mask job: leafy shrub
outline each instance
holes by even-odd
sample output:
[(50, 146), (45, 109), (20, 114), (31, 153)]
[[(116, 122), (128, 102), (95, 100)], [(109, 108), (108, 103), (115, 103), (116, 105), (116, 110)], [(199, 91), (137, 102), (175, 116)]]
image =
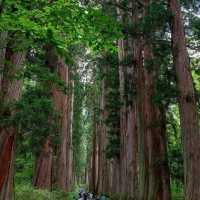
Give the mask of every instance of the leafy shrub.
[(172, 196), (172, 200), (183, 200), (184, 199), (184, 195), (183, 186), (182, 184), (179, 184), (175, 182), (172, 182), (171, 186)]
[(31, 185), (17, 185), (15, 188), (15, 199), (18, 200), (53, 200), (72, 200), (75, 195), (73, 192), (69, 193), (66, 193), (62, 191), (58, 190), (49, 191), (47, 190), (42, 190), (33, 188)]

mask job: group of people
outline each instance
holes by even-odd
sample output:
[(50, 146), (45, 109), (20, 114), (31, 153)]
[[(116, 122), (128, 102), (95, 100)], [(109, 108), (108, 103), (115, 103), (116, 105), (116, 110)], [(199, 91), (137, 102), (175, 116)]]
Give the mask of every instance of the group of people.
[(88, 192), (86, 192), (85, 189), (81, 188), (80, 188), (78, 196), (79, 194), (79, 196), (77, 200), (109, 200), (106, 196), (102, 195), (104, 196), (97, 197), (95, 194)]

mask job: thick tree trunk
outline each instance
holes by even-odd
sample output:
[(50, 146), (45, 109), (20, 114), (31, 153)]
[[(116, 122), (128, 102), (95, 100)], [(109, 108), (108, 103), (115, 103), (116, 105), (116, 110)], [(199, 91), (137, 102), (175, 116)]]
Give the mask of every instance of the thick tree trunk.
[[(138, 71), (138, 102), (139, 124), (140, 136), (139, 140), (140, 152), (140, 164), (139, 173), (140, 177), (139, 198), (141, 200), (149, 200), (153, 199), (158, 200), (170, 200), (170, 187), (168, 165), (167, 160), (165, 123), (163, 120), (161, 112), (158, 106), (153, 102), (153, 98), (155, 94), (155, 76), (154, 72), (147, 71), (142, 65)], [(144, 51), (144, 57), (146, 61), (152, 58), (147, 45)]]
[(114, 159), (111, 161), (110, 172), (111, 179), (110, 186), (110, 195), (117, 194), (119, 194), (120, 190), (120, 164), (118, 159)]
[(138, 193), (138, 134), (136, 122), (136, 107), (129, 106), (128, 111), (127, 109), (128, 114), (127, 119), (127, 148), (126, 152), (127, 156), (127, 176), (126, 174), (127, 182), (126, 180), (128, 197), (130, 199), (137, 199)]
[[(119, 40), (118, 43), (119, 51), (118, 55), (119, 61), (119, 80), (120, 86), (119, 88), (121, 105), (120, 112), (120, 193), (128, 199), (136, 199), (138, 195), (138, 139), (137, 120), (136, 116), (137, 112), (136, 107), (136, 93), (135, 95), (136, 87), (136, 68), (134, 58), (134, 52), (138, 47), (133, 44), (133, 38), (128, 34), (124, 36), (128, 39)], [(124, 23), (135, 21), (133, 14), (120, 9), (118, 9), (119, 20)], [(135, 2), (129, 1), (128, 0), (127, 5), (130, 9), (135, 9)]]
[(148, 168), (149, 168), (147, 160), (147, 155), (148, 151), (147, 147), (145, 131), (145, 83), (144, 72), (142, 54), (142, 40), (137, 40), (139, 41), (135, 41), (137, 48), (134, 49), (135, 53), (134, 54), (135, 63), (137, 70), (137, 110), (138, 120), (139, 142), (139, 200), (145, 200), (147, 199), (148, 191)]
[[(156, 92), (156, 82), (155, 84), (156, 76), (156, 69), (148, 70), (148, 66), (147, 65), (144, 70), (145, 84), (145, 119), (145, 140), (148, 150), (147, 156), (149, 176), (148, 191), (148, 199), (163, 200), (170, 200), (170, 189), (168, 169), (166, 145), (166, 136), (165, 123), (163, 126), (163, 120), (161, 112), (157, 104), (153, 102), (154, 96), (156, 95), (155, 90)], [(148, 62), (154, 59), (152, 52), (152, 47), (145, 40), (144, 53), (144, 63), (148, 64)], [(165, 175), (168, 174), (168, 176)]]
[[(138, 86), (137, 89), (138, 99), (137, 104), (138, 109), (139, 123), (138, 127), (140, 132), (139, 143), (140, 148), (139, 153), (140, 153), (139, 182), (139, 200), (167, 200), (171, 199), (170, 192), (170, 179), (169, 175), (167, 158), (166, 141), (166, 137), (165, 122), (164, 118), (165, 112), (160, 110), (160, 107), (154, 101), (154, 97), (156, 94), (156, 89), (157, 69), (153, 66), (149, 66), (152, 60), (155, 59), (153, 53), (151, 43), (148, 38), (140, 39), (138, 37), (138, 41), (136, 41), (136, 47), (138, 44), (138, 50), (135, 51), (135, 60), (137, 67)], [(150, 2), (149, 0), (144, 1), (146, 7), (149, 6)], [(148, 15), (147, 11), (145, 11), (145, 15)], [(143, 53), (143, 59), (142, 59), (142, 51)]]
[(185, 178), (185, 195), (187, 200), (195, 200), (200, 199), (200, 181), (199, 177), (200, 173), (200, 160), (199, 156), (200, 148), (200, 133), (197, 108), (197, 105), (194, 86), (190, 68), (189, 58), (186, 46), (186, 40), (185, 36), (180, 4), (178, 0), (169, 0), (169, 8), (173, 15), (171, 19), (172, 43), (173, 56), (174, 60), (174, 66), (176, 71), (178, 94), (178, 99), (181, 121), (181, 126), (183, 138), (184, 148), (184, 156)]
[(98, 165), (99, 165), (98, 168), (99, 172), (98, 173), (98, 178), (97, 189), (98, 193), (100, 193), (104, 192), (104, 186), (106, 175), (106, 157), (105, 153), (106, 147), (106, 131), (105, 120), (106, 118), (105, 113), (106, 115), (105, 106), (106, 101), (105, 88), (105, 77), (102, 81), (101, 91), (100, 110), (101, 110), (100, 117), (100, 122), (99, 127), (100, 125), (99, 135), (98, 142), (99, 140), (98, 149), (99, 149), (98, 154), (99, 152), (98, 157), (99, 158)]
[[(120, 109), (120, 185), (120, 193), (125, 193), (126, 187), (127, 189), (126, 182), (126, 177), (127, 171), (126, 173), (127, 168), (126, 161), (127, 161), (126, 154), (126, 134), (127, 128), (126, 109), (125, 89), (125, 77), (126, 79), (125, 69), (126, 69), (124, 65), (120, 63), (119, 68), (119, 80), (120, 84), (119, 88), (120, 94), (120, 101), (122, 104), (121, 108)], [(120, 62), (124, 63), (127, 56), (127, 52), (125, 48), (127, 48), (127, 44), (125, 40), (120, 40), (119, 42), (118, 40), (119, 54), (119, 62)]]
[[(4, 51), (6, 52), (1, 52), (1, 68), (3, 69), (3, 73), (1, 75), (0, 94), (1, 92), (0, 98), (1, 106), (0, 115), (12, 116), (15, 111), (10, 109), (9, 104), (19, 100), (21, 93), (22, 85), (20, 80), (16, 80), (15, 76), (18, 71), (22, 68), (25, 56), (24, 52), (14, 52), (8, 48)], [(13, 127), (5, 127), (0, 125), (0, 200), (13, 200), (13, 190), (14, 168), (15, 146), (15, 141), (17, 130)], [(7, 60), (6, 65), (5, 60)]]
[[(72, 100), (71, 102), (70, 96), (71, 94), (66, 95), (61, 91), (55, 90), (53, 95), (56, 103), (59, 109), (57, 110), (62, 113), (61, 114), (61, 124), (60, 141), (61, 143), (59, 147), (58, 164), (58, 172), (57, 176), (58, 186), (64, 190), (69, 191), (71, 187), (72, 181), (72, 137), (70, 128), (71, 128), (70, 120), (71, 118), (70, 112), (73, 110), (71, 110), (71, 106)], [(67, 87), (69, 87), (70, 81), (69, 76), (69, 69), (64, 63), (62, 59), (61, 61), (58, 65), (58, 72), (60, 77), (65, 83)]]
[(10, 136), (7, 132), (4, 136), (2, 149), (0, 156), (0, 163), (2, 163), (0, 169), (0, 199), (3, 200), (12, 200), (13, 198), (13, 188), (14, 170), (14, 164), (15, 144), (15, 138), (14, 133), (15, 135), (15, 130), (13, 129), (12, 131), (10, 128), (9, 134), (10, 132)]
[(60, 143), (58, 148), (57, 163), (55, 171), (56, 171), (55, 176), (57, 186), (65, 191), (70, 191), (71, 189), (73, 179), (72, 170), (73, 172), (72, 153), (72, 131), (73, 109), (73, 82), (71, 79), (71, 74), (69, 68), (65, 63), (63, 57), (62, 59), (51, 45), (47, 45), (46, 50), (47, 64), (50, 69), (55, 72), (58, 76), (63, 82), (67, 88), (66, 93), (59, 88), (54, 85), (52, 89), (52, 96), (56, 111), (60, 113), (59, 127), (59, 131)]
[(127, 65), (120, 64), (119, 67), (120, 94), (120, 99), (122, 104), (120, 111), (120, 181), (121, 185), (120, 186), (121, 190), (120, 193), (130, 199), (133, 198), (134, 200), (137, 196), (138, 184), (138, 138), (136, 118), (136, 99), (134, 95), (133, 96), (136, 85), (135, 78), (135, 71), (133, 63), (130, 62), (130, 58), (133, 57), (133, 48), (132, 44), (133, 42), (131, 38), (126, 40), (120, 40), (118, 44), (119, 48), (119, 63), (131, 63)]
[(43, 148), (36, 162), (35, 172), (33, 180), (33, 184), (36, 188), (45, 189), (49, 189), (49, 191), (52, 187), (52, 179), (53, 161), (53, 150), (51, 146), (51, 142), (49, 138), (48, 138), (43, 146)]
[[(72, 184), (72, 141), (71, 120), (72, 105), (73, 101), (72, 100), (72, 95), (71, 93), (67, 94), (65, 94), (57, 89), (56, 88), (53, 92), (54, 100), (56, 108), (61, 114), (61, 119), (60, 138), (59, 153), (58, 157), (57, 176), (57, 183), (59, 187), (66, 191), (70, 191)], [(66, 85), (66, 87), (70, 87), (70, 74), (68, 66), (65, 64), (63, 59), (59, 59), (57, 65), (59, 77), (63, 80)]]

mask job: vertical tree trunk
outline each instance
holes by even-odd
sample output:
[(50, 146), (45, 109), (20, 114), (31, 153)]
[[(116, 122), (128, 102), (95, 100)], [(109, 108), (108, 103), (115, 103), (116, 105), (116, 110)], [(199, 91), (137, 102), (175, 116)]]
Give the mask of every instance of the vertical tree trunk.
[(10, 128), (10, 135), (7, 135), (7, 133), (5, 133), (2, 146), (1, 145), (2, 149), (0, 156), (0, 163), (2, 163), (0, 169), (0, 199), (3, 200), (9, 200), (13, 199), (13, 182), (14, 176), (13, 172), (14, 164), (14, 158), (15, 148), (14, 150), (15, 144), (14, 145), (15, 140), (14, 135), (15, 134), (14, 129), (12, 131)]
[[(138, 76), (138, 102), (139, 124), (140, 136), (139, 140), (140, 148), (140, 167), (139, 172), (140, 176), (139, 199), (142, 200), (148, 200), (152, 199), (159, 200), (170, 200), (170, 181), (168, 167), (167, 158), (166, 141), (166, 137), (165, 122), (163, 119), (163, 115), (160, 110), (158, 106), (153, 102), (153, 98), (155, 94), (155, 84), (156, 76), (155, 71), (149, 71), (143, 66), (139, 63)], [(150, 47), (149, 45), (145, 44), (144, 51), (144, 56), (145, 62), (150, 61), (150, 59), (153, 59)]]
[(133, 59), (133, 39), (129, 38), (125, 40), (121, 40), (118, 42), (119, 52), (119, 63), (120, 61), (119, 69), (120, 95), (120, 99), (122, 104), (120, 111), (120, 182), (121, 194), (126, 197), (131, 199), (132, 197), (133, 199), (137, 198), (138, 182), (138, 172), (137, 174), (138, 168), (138, 138), (136, 118), (136, 97), (134, 93), (136, 86), (135, 72), (135, 68), (134, 63), (129, 59)]
[[(0, 51), (0, 91), (3, 92), (1, 91), (2, 89), (3, 73), (5, 62), (6, 47), (7, 43), (7, 34), (9, 33), (5, 32), (1, 32), (3, 33), (0, 33), (0, 48), (1, 46)], [(0, 97), (2, 96), (2, 92), (1, 94), (0, 92)]]
[[(126, 161), (127, 161), (126, 152), (126, 140), (127, 132), (126, 134), (127, 128), (126, 108), (125, 89), (125, 81), (126, 75), (125, 70), (126, 68), (127, 67), (122, 64), (120, 64), (119, 67), (119, 79), (120, 85), (119, 89), (120, 93), (120, 101), (122, 105), (120, 109), (120, 185), (121, 193), (125, 193), (126, 187), (126, 177), (127, 171), (126, 173), (127, 168)], [(119, 53), (119, 62), (124, 63), (127, 56), (127, 52), (125, 48), (127, 48), (127, 42), (124, 40), (120, 40), (118, 41)]]
[[(120, 182), (121, 194), (128, 199), (136, 199), (138, 196), (138, 134), (137, 126), (136, 93), (136, 65), (134, 56), (134, 52), (138, 47), (133, 44), (133, 39), (129, 34), (125, 34), (126, 39), (120, 40), (118, 43), (119, 51), (118, 55), (119, 59), (119, 75), (120, 89), (119, 87), (121, 104), (122, 104), (120, 111)], [(126, 25), (127, 22), (131, 23), (135, 23), (135, 15), (139, 13), (132, 13), (124, 11), (125, 10), (118, 9), (119, 20)], [(128, 1), (126, 6), (135, 11), (138, 3), (132, 1)], [(121, 3), (121, 1), (118, 2)]]
[(89, 187), (91, 192), (97, 193), (97, 183), (98, 179), (97, 181), (98, 175), (98, 125), (96, 119), (96, 114), (94, 110), (94, 116), (93, 123), (94, 125), (93, 130), (94, 128), (92, 147), (93, 147), (91, 159), (91, 170), (90, 185)]
[(53, 150), (51, 146), (51, 143), (50, 138), (47, 138), (43, 146), (43, 148), (36, 162), (35, 172), (33, 180), (33, 185), (38, 188), (43, 189), (51, 189), (52, 187), (52, 179), (53, 155)]
[(137, 113), (138, 121), (137, 119), (138, 125), (139, 137), (138, 141), (139, 143), (139, 200), (147, 200), (148, 190), (148, 183), (149, 185), (148, 178), (148, 167), (149, 169), (147, 157), (148, 152), (146, 140), (145, 127), (145, 81), (143, 63), (142, 51), (143, 49), (142, 41), (143, 40), (139, 39), (135, 41), (135, 45), (138, 48), (134, 48), (134, 58), (137, 71)]
[[(70, 94), (63, 94), (63, 92), (56, 89), (53, 93), (54, 99), (59, 112), (61, 112), (61, 118), (60, 141), (61, 143), (59, 147), (58, 164), (58, 172), (57, 176), (58, 186), (64, 190), (69, 191), (71, 187), (72, 177), (72, 142), (71, 129), (70, 131), (71, 126), (70, 121), (71, 123), (71, 115), (70, 115), (72, 103), (71, 99)], [(63, 60), (60, 60), (60, 61), (57, 66), (58, 68), (58, 73), (60, 77), (65, 83), (67, 87), (69, 87), (70, 81), (69, 68), (65, 65)]]
[(176, 71), (178, 94), (178, 101), (180, 113), (181, 121), (181, 128), (183, 137), (184, 149), (184, 156), (185, 178), (185, 195), (187, 200), (195, 200), (200, 199), (200, 181), (199, 177), (200, 173), (200, 161), (199, 157), (200, 145), (200, 134), (198, 117), (197, 106), (193, 81), (191, 73), (190, 68), (189, 58), (186, 46), (186, 40), (185, 36), (180, 4), (178, 0), (169, 0), (169, 8), (173, 15), (171, 19), (172, 45), (174, 65)]
[[(139, 199), (142, 200), (170, 200), (170, 187), (168, 165), (167, 161), (166, 138), (165, 122), (163, 116), (163, 110), (161, 111), (159, 106), (154, 101), (154, 97), (156, 94), (156, 87), (157, 71), (156, 67), (152, 65), (154, 58), (151, 42), (145, 35), (144, 39), (138, 38), (136, 41), (136, 47), (138, 44), (138, 50), (135, 51), (135, 60), (137, 68), (138, 85), (137, 89), (138, 99), (138, 109), (139, 123), (138, 127), (140, 131), (139, 143), (140, 149), (140, 164), (139, 173), (140, 177), (139, 182), (140, 182), (139, 189)], [(145, 15), (149, 15), (146, 9), (150, 4), (151, 0), (144, 0), (145, 7), (144, 11)], [(143, 53), (143, 59), (142, 59), (142, 51)]]
[(72, 184), (72, 178), (73, 180), (72, 171), (73, 171), (72, 166), (72, 130), (73, 108), (73, 81), (71, 80), (71, 76), (69, 68), (65, 63), (63, 58), (59, 57), (56, 51), (51, 45), (47, 45), (46, 49), (47, 53), (47, 63), (50, 69), (57, 73), (59, 77), (64, 83), (67, 89), (66, 93), (59, 88), (53, 85), (52, 91), (52, 95), (55, 107), (55, 110), (59, 112), (61, 116), (59, 122), (60, 142), (58, 152), (57, 164), (56, 169), (56, 178), (57, 186), (65, 191), (70, 191)]
[[(3, 70), (0, 81), (1, 81), (0, 96), (1, 107), (0, 112), (1, 115), (12, 116), (15, 111), (10, 109), (9, 104), (19, 100), (21, 93), (22, 85), (20, 80), (16, 80), (15, 76), (18, 71), (22, 68), (25, 56), (25, 53), (21, 52), (14, 52), (7, 47), (5, 52), (1, 52), (1, 67)], [(15, 146), (15, 141), (17, 130), (13, 126), (6, 127), (0, 125), (0, 200), (13, 200), (13, 190), (14, 168)], [(5, 60), (7, 60), (6, 65)]]
[(127, 148), (126, 152), (127, 156), (127, 180), (126, 182), (127, 186), (127, 190), (128, 198), (131, 199), (137, 199), (138, 195), (138, 134), (136, 122), (136, 108), (133, 104), (134, 107), (130, 106), (129, 107), (127, 111), (128, 116), (127, 117)]
[(99, 157), (98, 165), (99, 163), (98, 170), (99, 170), (98, 175), (98, 180), (97, 189), (98, 193), (102, 193), (104, 189), (104, 182), (106, 174), (106, 159), (105, 155), (106, 145), (106, 134), (105, 117), (106, 112), (105, 109), (106, 98), (105, 89), (105, 76), (104, 79), (102, 81), (100, 103), (100, 112), (101, 110), (100, 116), (100, 120), (99, 129), (100, 127), (98, 142), (99, 140), (98, 149), (99, 149), (98, 154), (99, 152), (98, 159)]
[(110, 177), (111, 175), (110, 191), (110, 195), (117, 194), (121, 193), (120, 192), (120, 164), (118, 159), (113, 159), (111, 162)]
[[(167, 153), (166, 148), (166, 136), (165, 126), (162, 116), (161, 111), (158, 106), (153, 100), (156, 93), (156, 85), (155, 81), (157, 76), (157, 72), (154, 66), (149, 67), (152, 69), (148, 70), (148, 62), (154, 59), (151, 46), (146, 39), (145, 41), (144, 48), (144, 62), (147, 66), (144, 67), (145, 87), (145, 128), (145, 140), (147, 147), (147, 151), (148, 151), (147, 155), (148, 169), (149, 174), (148, 175), (148, 199), (163, 200), (170, 200), (170, 189), (168, 169), (167, 156), (166, 158)], [(165, 175), (168, 174), (168, 176)]]

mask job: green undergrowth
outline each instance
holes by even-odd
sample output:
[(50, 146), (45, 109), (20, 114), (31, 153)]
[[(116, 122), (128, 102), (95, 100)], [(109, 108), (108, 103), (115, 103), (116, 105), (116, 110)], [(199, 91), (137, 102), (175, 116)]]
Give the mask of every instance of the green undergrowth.
[(172, 199), (173, 200), (184, 200), (184, 196), (183, 185), (179, 183), (180, 184), (174, 183), (171, 184)]
[[(45, 190), (36, 189), (29, 184), (17, 184), (15, 187), (15, 200), (59, 200), (73, 200), (75, 196), (76, 197), (78, 193), (78, 189), (80, 186), (78, 186), (74, 187), (74, 192), (72, 192), (66, 193), (60, 190), (56, 189), (51, 191)], [(180, 185), (172, 184), (171, 188), (172, 196), (172, 200), (183, 200), (184, 198), (183, 187)], [(129, 200), (126, 195), (123, 195), (115, 194), (110, 198), (108, 199), (112, 200)], [(85, 187), (82, 186), (84, 189)]]
[[(184, 196), (183, 189), (180, 185), (178, 186), (173, 184), (171, 188), (172, 196), (172, 200), (184, 200)], [(115, 194), (109, 199), (114, 200), (134, 200), (127, 197), (129, 195), (125, 195)]]
[(31, 185), (27, 184), (28, 185), (17, 185), (15, 188), (15, 199), (18, 200), (73, 200), (74, 195), (75, 197), (75, 192), (72, 192), (66, 193), (62, 191), (58, 190), (49, 191), (47, 190), (42, 190), (33, 188)]

